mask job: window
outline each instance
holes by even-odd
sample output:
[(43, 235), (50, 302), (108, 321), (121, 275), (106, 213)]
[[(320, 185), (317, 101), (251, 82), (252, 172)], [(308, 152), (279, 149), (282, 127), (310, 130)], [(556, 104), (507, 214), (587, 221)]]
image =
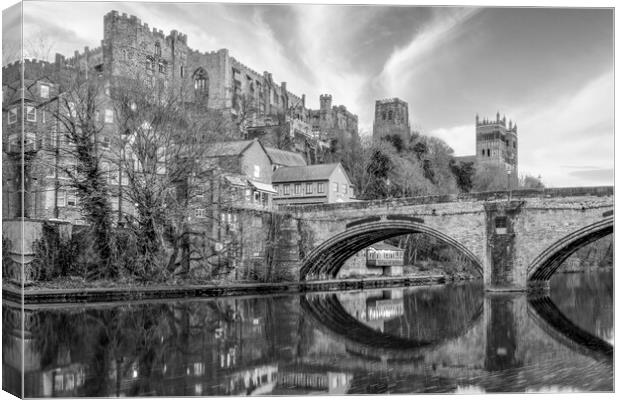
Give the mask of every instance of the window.
[(260, 192), (256, 191), (255, 190), (253, 194), (254, 196), (253, 198), (255, 203), (260, 203)]
[(46, 121), (46, 113), (47, 112), (43, 111), (41, 113), (42, 122), (45, 123)]
[(114, 121), (113, 110), (109, 109), (106, 109), (104, 115), (104, 122), (107, 123), (113, 123)]
[(26, 106), (26, 117), (27, 121), (36, 121), (36, 111), (35, 107), (31, 106)]
[(324, 183), (318, 183), (317, 186), (317, 193), (324, 193)]
[(386, 114), (384, 111), (382, 114), (382, 120), (386, 120)]
[(300, 194), (301, 188), (301, 184), (295, 184), (294, 187), (294, 194), (296, 195)]
[(206, 218), (206, 210), (201, 208), (195, 210), (195, 214), (196, 218)]
[(194, 81), (194, 87), (195, 91), (205, 93), (203, 94), (208, 94), (208, 85), (209, 81), (207, 72), (203, 68), (199, 68), (193, 73)]
[(155, 45), (155, 50), (154, 52), (156, 56), (161, 56), (161, 46), (159, 42), (156, 42)]
[(290, 193), (290, 185), (287, 184), (283, 186), (284, 188), (284, 195), (289, 195)]
[(313, 191), (312, 185), (311, 183), (307, 183), (306, 186), (306, 194), (311, 194)]
[(516, 141), (513, 141), (512, 144), (513, 144), (513, 148), (517, 149), (516, 148)]
[(105, 135), (102, 139), (102, 140), (101, 144), (103, 148), (109, 148), (110, 140), (110, 138), (106, 136)]
[(66, 203), (66, 191), (62, 190), (59, 190), (57, 194), (57, 203), (58, 207), (65, 207)]
[(147, 74), (150, 75), (152, 74), (154, 68), (153, 61), (149, 58), (147, 58), (146, 62), (146, 66)]
[(260, 176), (260, 166), (258, 165), (254, 165), (254, 170), (253, 174), (255, 178), (259, 178)]
[(346, 194), (348, 193), (348, 186), (345, 184), (342, 185), (343, 189), (343, 193)]
[(49, 142), (49, 147), (51, 148), (55, 148), (57, 143), (57, 129), (56, 124), (53, 124), (50, 131)]
[(41, 84), (40, 87), (40, 97), (45, 99), (49, 98), (49, 87), (50, 86)]
[(184, 77), (185, 75), (185, 66), (180, 66), (180, 77)]
[(67, 114), (70, 118), (71, 117), (75, 118), (77, 114), (76, 112), (76, 108), (75, 103), (71, 102), (67, 102)]
[(162, 74), (166, 74), (166, 64), (164, 62), (160, 62), (158, 66), (159, 66), (159, 72)]
[(495, 217), (495, 222), (496, 234), (506, 234), (507, 232), (507, 217), (505, 216), (499, 216)]
[(71, 192), (67, 193), (67, 206), (77, 206), (77, 198), (74, 192)]
[(393, 118), (393, 112), (390, 110), (388, 113), (388, 120), (392, 120)]
[(338, 184), (337, 182), (333, 182), (333, 188), (334, 192), (338, 193), (336, 192), (340, 191), (338, 189)]
[(13, 108), (11, 108), (8, 113), (8, 124), (13, 124), (17, 122), (17, 114), (18, 109), (15, 107)]
[(279, 186), (277, 185), (272, 186), (274, 187), (274, 191), (276, 191), (279, 195)]
[(110, 176), (110, 165), (109, 163), (104, 161), (104, 162), (101, 163), (101, 171), (104, 179), (108, 180)]

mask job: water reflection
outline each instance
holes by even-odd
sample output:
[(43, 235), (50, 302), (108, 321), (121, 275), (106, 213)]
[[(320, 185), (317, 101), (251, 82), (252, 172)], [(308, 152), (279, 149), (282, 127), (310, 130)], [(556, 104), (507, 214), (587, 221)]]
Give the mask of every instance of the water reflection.
[[(209, 396), (270, 394), (277, 395), (369, 393), (458, 392), (612, 390), (613, 365), (583, 351), (569, 334), (557, 336), (558, 330), (548, 330), (549, 315), (535, 314), (524, 295), (488, 296), (475, 284), (278, 297), (231, 298), (122, 305), (77, 306), (26, 310), (24, 314), (26, 331), (21, 339), (21, 310), (3, 303), (3, 389), (19, 393), (22, 370), (25, 378), (25, 397), (115, 396)], [(591, 333), (613, 334), (612, 320), (603, 300), (592, 300), (588, 296), (611, 292), (586, 282), (553, 285), (552, 297), (560, 313), (579, 327), (593, 326)], [(562, 301), (553, 298), (561, 291)], [(21, 366), (22, 348), (26, 363)]]

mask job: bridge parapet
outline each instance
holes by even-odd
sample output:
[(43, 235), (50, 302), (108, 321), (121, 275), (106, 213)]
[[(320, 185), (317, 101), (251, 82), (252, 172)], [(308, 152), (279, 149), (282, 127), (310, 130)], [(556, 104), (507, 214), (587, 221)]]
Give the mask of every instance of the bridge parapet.
[(571, 197), (605, 197), (614, 195), (614, 186), (593, 186), (591, 187), (576, 187), (533, 189), (524, 189), (509, 191), (498, 191), (440, 195), (411, 197), (379, 200), (365, 200), (343, 203), (334, 203), (310, 205), (298, 205), (282, 206), (278, 208), (283, 211), (296, 212), (333, 211), (348, 209), (359, 209), (385, 207), (390, 208), (396, 208), (405, 206), (463, 202), (483, 202), (514, 199), (541, 199)]

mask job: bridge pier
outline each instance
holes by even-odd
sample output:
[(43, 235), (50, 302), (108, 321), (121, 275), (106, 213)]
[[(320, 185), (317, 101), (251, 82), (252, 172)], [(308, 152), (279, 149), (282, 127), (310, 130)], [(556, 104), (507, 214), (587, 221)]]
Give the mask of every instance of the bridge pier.
[(484, 208), (486, 216), (486, 231), (487, 237), (484, 272), (485, 290), (490, 291), (527, 291), (525, 268), (518, 264), (516, 222), (520, 215), (524, 201), (517, 200), (515, 201), (501, 201), (484, 203)]

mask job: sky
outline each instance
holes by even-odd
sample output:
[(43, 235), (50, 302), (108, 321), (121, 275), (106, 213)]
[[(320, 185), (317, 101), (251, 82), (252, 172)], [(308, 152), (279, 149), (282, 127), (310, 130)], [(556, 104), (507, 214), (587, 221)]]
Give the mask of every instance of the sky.
[[(44, 2), (28, 1), (24, 3), (24, 49), (52, 56), (56, 52), (71, 56), (76, 49), (99, 46), (103, 35), (103, 15), (113, 9), (135, 15), (144, 22), (165, 32), (176, 29), (188, 35), (188, 46), (202, 52), (228, 48), (232, 56), (257, 71), (270, 71), (277, 82), (287, 81), (288, 89), (299, 96), (305, 92), (309, 108), (318, 108), (320, 94), (331, 93), (335, 105), (342, 104), (359, 116), (361, 134), (371, 134), (375, 100), (397, 96), (408, 103), (412, 128), (445, 140), (457, 156), (475, 153), (475, 115), (492, 118), (498, 112), (519, 125), (519, 173), (540, 176), (549, 187), (612, 185), (614, 161), (614, 106), (613, 11), (608, 8), (502, 8), (324, 5), (289, 5), (103, 2)], [(19, 35), (19, 12), (3, 12), (3, 41)]]

